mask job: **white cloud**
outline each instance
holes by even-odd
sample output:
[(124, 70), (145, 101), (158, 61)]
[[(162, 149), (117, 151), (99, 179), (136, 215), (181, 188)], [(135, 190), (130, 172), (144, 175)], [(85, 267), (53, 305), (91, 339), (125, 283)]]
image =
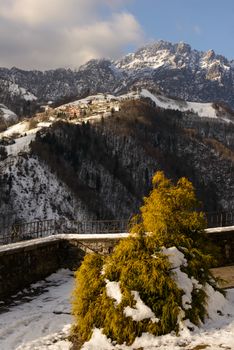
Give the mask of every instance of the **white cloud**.
[(122, 48), (130, 43), (133, 44), (138, 44), (140, 40), (143, 36), (139, 24), (131, 14), (124, 13), (114, 15), (107, 21), (101, 21), (82, 27), (74, 27), (70, 30), (66, 31), (67, 41), (68, 43), (70, 40), (70, 48), (73, 44), (72, 41), (77, 43), (73, 53), (77, 59), (85, 61), (89, 58), (99, 57), (117, 57), (120, 53)]
[[(98, 4), (98, 0), (49, 0), (39, 0), (41, 1), (33, 0), (0, 0), (0, 15), (8, 19), (21, 22), (25, 24), (36, 25), (48, 22), (55, 22), (62, 21), (62, 23), (69, 20), (75, 21), (80, 21), (84, 18), (88, 19), (89, 15), (92, 18), (96, 10)], [(100, 0), (100, 4), (105, 4), (105, 0)]]
[(0, 43), (1, 47), (0, 66), (9, 66), (13, 65), (25, 68), (38, 68), (42, 69), (53, 68), (61, 66), (69, 67), (77, 67), (92, 58), (108, 57), (115, 58), (122, 54), (125, 47), (133, 44), (137, 46), (142, 43), (144, 35), (140, 25), (132, 14), (122, 11), (126, 3), (134, 0), (116, 0), (113, 2), (105, 0), (0, 0)]

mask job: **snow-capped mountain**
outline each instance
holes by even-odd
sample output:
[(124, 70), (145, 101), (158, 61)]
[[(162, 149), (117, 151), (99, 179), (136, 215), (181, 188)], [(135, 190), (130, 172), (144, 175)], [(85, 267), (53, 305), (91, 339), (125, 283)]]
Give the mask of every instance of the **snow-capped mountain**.
[[(221, 70), (228, 72), (231, 68), (231, 63), (224, 57), (220, 55), (216, 55), (214, 51), (210, 50), (206, 52), (200, 52), (196, 50), (192, 50), (189, 44), (181, 42), (177, 44), (173, 44), (169, 42), (161, 41), (140, 48), (136, 53), (129, 54), (116, 62), (117, 67), (126, 71), (136, 73), (137, 71), (141, 71), (145, 69), (154, 70), (159, 68), (180, 69), (187, 68), (194, 72), (202, 69), (207, 70), (207, 77), (211, 80), (217, 80), (221, 78)], [(216, 77), (209, 76), (210, 71), (215, 69), (213, 68), (220, 68), (220, 75)]]
[(138, 50), (136, 53), (128, 55), (116, 62), (116, 66), (127, 74), (126, 85), (131, 86), (135, 81), (136, 85), (138, 81), (158, 86), (167, 94), (176, 97), (192, 101), (208, 102), (213, 101), (222, 101), (234, 106), (233, 90), (234, 88), (234, 73), (233, 64), (224, 57), (220, 55), (216, 55), (212, 50), (205, 52), (200, 52), (196, 50), (192, 50), (188, 44), (183, 43), (173, 44), (168, 42), (160, 41), (159, 42), (148, 45)]
[(111, 61), (107, 59), (91, 60), (75, 71), (68, 69), (58, 69), (46, 71), (26, 71), (15, 68), (10, 69), (0, 68), (0, 103), (4, 103), (9, 107), (6, 101), (6, 96), (11, 95), (11, 87), (1, 92), (2, 81), (10, 81), (34, 95), (42, 102), (53, 101), (73, 100), (81, 97), (100, 92), (105, 92), (119, 94), (128, 92), (132, 88), (142, 87), (159, 89), (168, 95), (190, 101), (203, 102), (225, 102), (234, 108), (234, 66), (233, 61), (228, 61), (225, 57), (218, 55), (212, 50), (205, 52), (194, 50), (187, 44), (183, 43), (173, 44), (162, 40), (143, 47), (136, 51), (116, 61)]

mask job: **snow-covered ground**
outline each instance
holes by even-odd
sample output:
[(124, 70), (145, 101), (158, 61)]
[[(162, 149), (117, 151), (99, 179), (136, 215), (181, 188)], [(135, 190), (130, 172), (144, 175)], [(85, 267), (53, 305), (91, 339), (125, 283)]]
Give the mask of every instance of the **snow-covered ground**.
[[(223, 304), (223, 298), (217, 295), (213, 298), (211, 300), (208, 307), (208, 311), (211, 318), (207, 320), (205, 324), (198, 328), (187, 322), (181, 322), (180, 331), (178, 335), (172, 333), (167, 335), (156, 337), (149, 334), (145, 333), (140, 337), (135, 339), (134, 343), (130, 346), (122, 345), (115, 345), (98, 329), (94, 329), (94, 330), (91, 340), (83, 345), (82, 350), (134, 350), (138, 349), (149, 350), (193, 350), (206, 349), (219, 350), (223, 349), (230, 350), (234, 350), (234, 289), (227, 290), (227, 299)], [(222, 312), (218, 313), (213, 311), (222, 304)], [(142, 306), (136, 309), (135, 312), (146, 312)]]
[(212, 103), (204, 103), (192, 102), (176, 100), (169, 98), (163, 95), (154, 95), (147, 90), (146, 89), (142, 89), (141, 94), (141, 96), (150, 98), (158, 107), (165, 109), (180, 110), (181, 112), (190, 111), (196, 113), (200, 117), (212, 118), (216, 119), (219, 118), (227, 122), (232, 122), (232, 120), (226, 115), (225, 114), (221, 117), (219, 116), (217, 111), (214, 107)]
[[(72, 321), (70, 314), (70, 298), (74, 280), (71, 271), (67, 270), (61, 270), (46, 279), (35, 284), (13, 298), (13, 303), (9, 307), (0, 302), (0, 349), (9, 350), (70, 350), (71, 344), (66, 338), (69, 332), (69, 325)], [(114, 345), (102, 334), (100, 330), (95, 329), (91, 340), (83, 346), (82, 350), (130, 350), (142, 348), (146, 350), (196, 350), (194, 349), (230, 350), (234, 349), (234, 289), (227, 290), (227, 301), (223, 307), (223, 313), (214, 315), (199, 329), (190, 330), (185, 325), (181, 329), (179, 336), (173, 334), (157, 337), (150, 336), (145, 334), (140, 338), (138, 338), (132, 346), (128, 347), (124, 345), (118, 346)], [(213, 303), (218, 302), (213, 299)]]
[(0, 134), (0, 139), (5, 137), (9, 137), (15, 139), (15, 143), (11, 145), (6, 146), (6, 149), (8, 153), (8, 155), (11, 155), (16, 156), (18, 153), (23, 152), (28, 152), (30, 143), (35, 139), (36, 135), (37, 132), (43, 128), (48, 127), (53, 123), (49, 122), (38, 122), (35, 127), (31, 128), (30, 127), (30, 121), (26, 120), (24, 120), (20, 122), (11, 126), (6, 130), (1, 133)]
[(31, 134), (15, 139), (15, 143), (11, 145), (6, 146), (6, 148), (8, 155), (15, 156), (16, 156), (21, 152), (28, 152), (29, 150), (29, 146), (32, 141), (35, 140), (36, 134), (31, 133)]
[(11, 126), (6, 130), (4, 132), (0, 133), (0, 137), (12, 137), (15, 139), (18, 137), (20, 137), (26, 134), (35, 134), (39, 129), (40, 131), (41, 127), (37, 127), (30, 129), (29, 126), (29, 121), (25, 120)]
[[(232, 122), (232, 120), (226, 111), (223, 111), (223, 115), (221, 117), (218, 111), (214, 107), (213, 103), (204, 103), (192, 102), (180, 100), (173, 99), (161, 94), (151, 94), (147, 89), (142, 89), (139, 93), (135, 92), (131, 92), (120, 96), (115, 96), (107, 94), (101, 94), (90, 96), (86, 98), (69, 103), (59, 107), (56, 109), (60, 110), (64, 109), (69, 106), (76, 106), (87, 105), (92, 102), (95, 107), (95, 103), (101, 103), (106, 104), (111, 101), (120, 102), (129, 99), (139, 99), (142, 97), (147, 97), (151, 99), (157, 106), (161, 108), (166, 109), (180, 110), (181, 112), (185, 112), (189, 111), (195, 113), (202, 118), (209, 118), (220, 119), (227, 122)], [(84, 118), (86, 121), (87, 117)]]
[[(181, 271), (180, 267), (185, 267), (187, 264), (184, 254), (175, 247), (167, 248), (162, 247), (161, 252), (168, 257), (170, 263), (173, 271), (171, 276), (177, 284), (179, 289), (183, 290), (184, 294), (182, 297), (182, 307), (178, 318), (179, 332), (178, 336), (172, 333), (164, 336), (154, 336), (148, 333), (144, 333), (139, 337), (136, 338), (131, 346), (121, 345), (115, 345), (103, 334), (101, 329), (94, 329), (91, 339), (83, 345), (82, 350), (94, 350), (98, 349), (109, 350), (134, 350), (138, 349), (151, 350), (178, 350), (182, 348), (185, 350), (195, 350), (207, 348), (218, 349), (234, 349), (234, 290), (229, 290), (226, 298), (219, 292), (214, 290), (211, 285), (207, 284), (203, 286), (193, 277), (190, 278), (186, 273)], [(185, 314), (184, 310), (191, 308), (192, 300), (192, 292), (197, 289), (204, 289), (207, 296), (207, 318), (204, 324), (199, 328), (193, 324), (188, 319), (184, 319)], [(152, 323), (160, 321), (148, 306), (144, 304), (137, 291), (132, 291), (136, 304), (133, 308), (128, 306), (123, 309), (125, 316), (130, 317), (136, 321), (147, 319), (151, 319)], [(119, 282), (111, 282), (106, 279), (106, 286), (107, 296), (115, 300), (115, 308), (121, 303), (122, 297)]]
[[(143, 88), (140, 92), (130, 92), (120, 96), (116, 96), (108, 94), (99, 94), (91, 96), (62, 105), (54, 109), (54, 111), (65, 111), (69, 107), (73, 108), (87, 106), (92, 103), (92, 113), (72, 120), (68, 118), (65, 121), (76, 124), (80, 124), (84, 121), (94, 122), (104, 117), (109, 117), (111, 114), (111, 108), (118, 112), (120, 108), (120, 102), (130, 99), (134, 100), (146, 97), (151, 99), (159, 108), (168, 109), (179, 110), (182, 112), (186, 112), (186, 111), (195, 113), (202, 118), (208, 118), (219, 119), (226, 122), (233, 122), (233, 117), (228, 114), (221, 106), (219, 112), (212, 103), (198, 103), (172, 99), (160, 94), (153, 94)], [(14, 147), (9, 147), (8, 152), (9, 155), (15, 155), (22, 151), (27, 151), (28, 146), (35, 136), (36, 133), (43, 128), (46, 128), (52, 125), (54, 120), (55, 121), (59, 119), (51, 116), (47, 122), (43, 122), (33, 118), (36, 122), (34, 127), (30, 126), (29, 120), (25, 120), (9, 127), (4, 132), (0, 133), (0, 137), (11, 137), (16, 140), (22, 137), (25, 137), (23, 139), (18, 141)], [(1, 109), (5, 119), (14, 118), (17, 123), (17, 116), (11, 111), (7, 110), (5, 106), (0, 105), (0, 111)]]
[[(73, 274), (70, 270), (63, 269), (44, 280), (32, 285), (27, 289), (15, 296), (11, 305), (7, 306), (0, 302), (0, 350), (51, 349), (69, 349), (69, 342), (62, 340), (66, 337), (69, 328), (66, 324), (71, 324), (72, 320), (70, 313), (70, 299), (74, 281)], [(50, 343), (54, 345), (51, 348)], [(56, 340), (56, 345), (53, 344)]]

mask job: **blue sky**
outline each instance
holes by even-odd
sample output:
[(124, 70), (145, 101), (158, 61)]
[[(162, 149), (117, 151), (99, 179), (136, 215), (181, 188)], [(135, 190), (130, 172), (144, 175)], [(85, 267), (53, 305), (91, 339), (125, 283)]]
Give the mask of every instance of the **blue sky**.
[(225, 55), (230, 59), (234, 59), (234, 46), (233, 42), (234, 32), (234, 0), (143, 0), (134, 0), (125, 6), (127, 10), (135, 16), (143, 28), (147, 39), (161, 39), (174, 42), (184, 41), (190, 44), (193, 48), (205, 51), (209, 49), (213, 49), (218, 53)]
[(234, 47), (232, 40), (234, 33), (234, 0), (98, 0), (0, 0), (0, 66), (10, 67), (14, 66), (26, 69), (48, 69), (61, 67), (77, 69), (81, 65), (93, 58), (107, 58), (116, 59), (131, 51), (151, 41), (161, 39), (174, 42), (185, 41), (195, 49), (205, 51), (212, 49), (230, 59), (234, 59)]

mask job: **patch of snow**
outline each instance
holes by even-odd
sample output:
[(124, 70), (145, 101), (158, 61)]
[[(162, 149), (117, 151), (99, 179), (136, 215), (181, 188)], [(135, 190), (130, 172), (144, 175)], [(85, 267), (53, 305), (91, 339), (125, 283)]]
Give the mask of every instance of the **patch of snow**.
[(14, 125), (9, 128), (5, 131), (1, 133), (1, 137), (2, 136), (8, 137), (11, 136), (15, 134), (21, 134), (26, 132), (28, 128), (28, 126), (25, 122), (21, 122), (19, 123)]
[[(197, 347), (203, 348), (207, 347), (213, 350), (228, 349), (233, 349), (234, 339), (234, 289), (232, 289), (227, 291), (227, 299), (224, 299), (223, 314), (218, 314), (214, 311), (216, 318), (212, 319), (207, 319), (205, 323), (199, 328), (192, 325), (186, 320), (182, 321), (184, 326), (180, 328), (179, 334), (177, 335), (173, 332), (169, 334), (161, 336), (154, 336), (148, 333), (143, 333), (141, 337), (136, 338), (134, 342), (131, 346), (121, 345), (116, 345), (109, 340), (102, 332), (100, 329), (94, 329), (91, 339), (83, 345), (82, 350), (133, 350), (141, 348), (145, 350), (170, 350), (193, 349)], [(216, 302), (220, 304), (219, 298), (216, 294), (212, 303), (215, 311), (217, 309), (215, 303)]]
[(31, 133), (31, 134), (22, 137), (17, 139), (15, 139), (15, 143), (11, 145), (6, 146), (6, 151), (7, 149), (8, 156), (15, 156), (20, 152), (28, 152), (30, 143), (35, 139), (36, 134)]
[(227, 307), (227, 303), (226, 299), (220, 292), (216, 291), (215, 291), (213, 287), (207, 283), (205, 287), (205, 291), (207, 295), (207, 310), (208, 318), (213, 320), (214, 322), (218, 318), (220, 313), (228, 313), (229, 311)]
[(107, 239), (118, 239), (127, 238), (129, 235), (129, 233), (107, 233), (103, 234), (61, 234), (58, 236), (64, 239), (69, 236), (69, 239), (77, 239), (79, 238), (83, 240), (87, 240), (100, 239), (98, 240)]
[(82, 350), (112, 350), (115, 348), (110, 339), (107, 338), (99, 329), (95, 328), (93, 331), (93, 333), (91, 339), (83, 345)]
[(10, 83), (9, 86), (9, 93), (10, 91), (12, 95), (21, 95), (25, 100), (26, 101), (33, 101), (37, 100), (37, 97), (28, 91), (24, 88), (20, 87), (19, 85), (14, 83)]
[(156, 69), (165, 65), (167, 66), (176, 67), (175, 60), (175, 55), (174, 55), (167, 49), (162, 49), (158, 50), (152, 54), (152, 52), (146, 48), (141, 50), (140, 51), (139, 53), (127, 55), (124, 60), (117, 61), (116, 64), (117, 67), (125, 70), (134, 71), (134, 72), (138, 70), (149, 69), (149, 70)]
[(26, 134), (35, 134), (36, 132), (40, 130), (40, 128), (38, 127), (34, 128), (29, 130), (29, 122), (27, 121), (22, 121), (10, 127), (5, 131), (1, 133), (0, 132), (0, 137), (13, 137), (17, 138), (18, 137), (23, 136)]
[(221, 68), (225, 70), (228, 71), (229, 71), (231, 67), (222, 62), (218, 59), (214, 59), (214, 58), (210, 60), (209, 55), (209, 51), (201, 58), (200, 63), (200, 67), (207, 70), (212, 69), (213, 66), (223, 67)]
[[(40, 340), (34, 342), (36, 339), (47, 336), (56, 332), (60, 332), (66, 324), (70, 324), (72, 320), (70, 313), (70, 294), (72, 290), (74, 278), (71, 271), (62, 269), (53, 274), (44, 280), (30, 286), (30, 290), (37, 291), (40, 287), (40, 296), (35, 291), (35, 295), (31, 297), (26, 297), (21, 299), (16, 297), (15, 305), (7, 307), (1, 305), (0, 322), (0, 349), (8, 350), (19, 349), (17, 350), (36, 349), (46, 349), (48, 339)], [(68, 344), (64, 341), (61, 343), (47, 348), (49, 349), (69, 349)], [(52, 339), (57, 339), (54, 335)], [(57, 340), (61, 340), (58, 335)], [(20, 294), (25, 293), (25, 290)], [(44, 347), (41, 346), (44, 342)], [(53, 344), (51, 340), (51, 345)]]
[(134, 92), (130, 92), (119, 96), (118, 98), (120, 101), (130, 99), (139, 99), (140, 97), (140, 95), (136, 92), (132, 91)]
[(5, 106), (6, 105), (0, 104), (0, 117), (3, 117), (6, 121), (7, 122), (17, 122), (18, 120), (18, 116), (12, 111)]
[(33, 341), (28, 342), (16, 348), (16, 350), (67, 350), (71, 349), (72, 345), (72, 343), (66, 339), (69, 335), (70, 327), (70, 325), (67, 325), (63, 327), (62, 331), (55, 333), (49, 335), (38, 339)]
[(37, 126), (42, 128), (43, 127), (48, 127), (52, 125), (52, 122), (39, 122), (37, 125)]
[(192, 298), (192, 294), (193, 288), (194, 286), (192, 281), (188, 276), (187, 274), (181, 271), (179, 267), (173, 270), (173, 275), (170, 276), (173, 278), (177, 285), (179, 289), (182, 289), (184, 293), (182, 297), (182, 304), (184, 309), (186, 310), (191, 308)]
[(128, 306), (124, 308), (124, 313), (126, 317), (133, 317), (131, 318), (135, 321), (140, 321), (146, 319), (151, 319), (152, 323), (159, 322), (159, 319), (155, 317), (155, 315), (151, 309), (146, 305), (144, 303), (140, 297), (139, 292), (135, 291), (132, 291), (131, 294), (133, 295), (135, 302), (136, 300), (136, 304), (133, 309), (132, 307)]
[(190, 309), (192, 306), (191, 307), (192, 299), (192, 293), (194, 289), (199, 289), (202, 287), (199, 283), (195, 278), (189, 278), (189, 276), (185, 273), (180, 270), (181, 265), (182, 266), (186, 266), (187, 265), (187, 261), (185, 258), (183, 253), (179, 251), (176, 247), (172, 247), (168, 248), (163, 247), (161, 250), (162, 254), (166, 255), (173, 269), (171, 276), (176, 283), (179, 289), (183, 290), (184, 293), (182, 297), (182, 303), (184, 310)]
[(28, 120), (24, 120), (20, 122), (11, 126), (6, 130), (4, 132), (0, 133), (0, 137), (14, 137), (15, 140), (20, 137), (25, 136), (27, 136), (33, 134), (35, 135), (38, 131), (45, 127), (47, 127), (51, 126), (52, 122), (53, 121), (47, 122), (39, 122), (35, 127), (31, 128), (30, 127), (30, 121)]
[(122, 299), (122, 295), (120, 287), (120, 282), (110, 281), (106, 279), (105, 281), (106, 283), (106, 292), (108, 297), (115, 300), (115, 304), (116, 306), (120, 304)]
[(181, 265), (186, 266), (187, 262), (187, 261), (185, 258), (183, 253), (179, 251), (176, 247), (172, 247), (168, 248), (162, 247), (161, 252), (163, 254), (167, 256), (173, 268), (177, 268), (181, 266)]
[[(157, 106), (161, 108), (166, 109), (178, 110), (182, 112), (190, 111), (191, 112), (197, 113), (199, 117), (214, 118), (216, 119), (220, 117), (218, 117), (216, 109), (214, 108), (212, 103), (208, 103), (188, 102), (171, 99), (163, 95), (154, 95), (147, 90), (146, 89), (142, 89), (141, 94), (142, 97), (146, 97), (151, 99), (156, 105)], [(228, 117), (219, 118), (227, 122), (232, 122)]]
[(205, 232), (208, 233), (213, 233), (211, 232), (217, 233), (228, 232), (232, 231), (230, 232), (234, 231), (234, 226), (225, 226), (225, 227), (209, 228), (205, 229)]

